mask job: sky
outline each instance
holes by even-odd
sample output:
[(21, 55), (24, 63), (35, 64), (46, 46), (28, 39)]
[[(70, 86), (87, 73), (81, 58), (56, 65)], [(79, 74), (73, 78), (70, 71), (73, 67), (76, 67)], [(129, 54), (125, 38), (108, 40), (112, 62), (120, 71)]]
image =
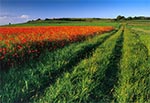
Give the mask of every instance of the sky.
[(79, 18), (94, 18), (92, 17), (99, 18), (114, 18), (118, 16), (119, 15), (124, 15), (125, 17), (132, 16), (149, 16), (150, 18), (150, 0), (0, 0), (0, 25), (11, 23), (18, 23), (25, 22), (29, 20), (40, 18), (42, 19), (49, 18), (60, 18), (64, 17)]

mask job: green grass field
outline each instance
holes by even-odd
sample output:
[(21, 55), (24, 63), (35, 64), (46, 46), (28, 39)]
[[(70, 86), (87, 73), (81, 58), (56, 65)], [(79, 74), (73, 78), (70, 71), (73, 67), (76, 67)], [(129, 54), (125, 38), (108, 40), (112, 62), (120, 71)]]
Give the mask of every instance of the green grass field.
[(9, 27), (14, 26), (112, 26), (116, 27), (120, 26), (118, 24), (120, 23), (110, 20), (95, 20), (81, 21), (73, 21), (69, 20), (71, 21), (63, 20), (54, 20), (46, 21), (42, 20), (44, 21), (40, 20), (42, 21), (36, 21), (28, 23), (15, 24), (7, 25), (5, 26), (11, 26)]
[(0, 87), (0, 102), (5, 103), (71, 103), (150, 103), (150, 31), (150, 21), (141, 21), (127, 21), (118, 22), (110, 21), (101, 20), (97, 21), (91, 21), (85, 22), (73, 21), (69, 22), (69, 21), (58, 23), (59, 22), (53, 23), (44, 22), (17, 24), (9, 26), (33, 26), (62, 25), (73, 25), (86, 26), (90, 25), (103, 26), (114, 26), (116, 30), (100, 35), (96, 35), (95, 37), (90, 37), (85, 40), (81, 42), (76, 42), (50, 52), (46, 50), (42, 52), (39, 58), (35, 60), (30, 60), (26, 61), (23, 65), (18, 65), (13, 67), (6, 71), (0, 71), (1, 80)]

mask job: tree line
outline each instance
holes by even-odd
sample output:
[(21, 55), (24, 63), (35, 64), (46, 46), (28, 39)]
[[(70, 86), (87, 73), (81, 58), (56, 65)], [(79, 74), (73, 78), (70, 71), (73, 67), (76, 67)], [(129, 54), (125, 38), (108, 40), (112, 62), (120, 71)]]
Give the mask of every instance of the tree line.
[(27, 22), (29, 23), (38, 22), (45, 21), (49, 21), (53, 22), (54, 20), (54, 22), (59, 20), (62, 21), (86, 21), (101, 20), (113, 20), (117, 21), (130, 20), (150, 20), (150, 17), (140, 16), (130, 17), (132, 16), (127, 17), (119, 15), (117, 17), (113, 19), (109, 18), (47, 18), (43, 19), (39, 18), (35, 20), (31, 20)]
[(127, 17), (119, 15), (120, 16), (117, 16), (115, 20), (117, 21), (124, 20), (150, 20), (150, 17), (140, 16), (130, 17), (132, 16)]

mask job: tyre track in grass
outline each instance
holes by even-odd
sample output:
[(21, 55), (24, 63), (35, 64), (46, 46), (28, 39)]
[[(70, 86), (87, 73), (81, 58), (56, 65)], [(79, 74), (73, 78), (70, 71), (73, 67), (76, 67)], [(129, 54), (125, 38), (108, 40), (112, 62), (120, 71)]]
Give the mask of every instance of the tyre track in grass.
[(112, 57), (110, 58), (110, 62), (105, 73), (105, 77), (103, 81), (101, 81), (105, 84), (103, 84), (103, 88), (104, 86), (103, 91), (105, 94), (106, 95), (111, 99), (109, 100), (115, 100), (114, 95), (113, 97), (114, 90), (114, 86), (117, 85), (118, 77), (118, 73), (120, 66), (120, 61), (122, 57), (122, 51), (124, 39), (124, 29), (123, 29), (121, 34), (117, 41), (116, 40), (116, 44), (112, 54)]
[[(39, 96), (43, 94), (45, 89), (56, 82), (57, 78), (59, 78), (66, 72), (72, 72), (73, 67), (77, 65), (80, 61), (86, 58), (89, 58), (92, 54), (95, 49), (100, 45), (102, 44), (109, 38), (117, 32), (117, 30), (108, 35), (104, 37), (102, 41), (98, 41), (98, 42), (92, 45), (85, 46), (82, 50), (78, 51), (76, 55), (72, 56), (72, 58), (70, 58), (68, 63), (65, 65), (56, 70), (52, 71), (51, 73), (47, 72), (44, 75), (43, 73), (44, 77), (41, 79), (45, 80), (45, 84), (44, 84), (39, 88), (35, 88), (35, 91), (32, 92), (28, 94), (27, 95), (26, 97), (21, 99), (19, 97), (17, 101), (17, 102), (21, 103), (22, 101), (22, 103), (27, 102), (35, 96)], [(48, 77), (50, 78), (47, 78)]]
[(149, 84), (149, 70), (147, 66), (147, 49), (143, 45), (137, 34), (133, 33), (126, 27), (124, 31), (124, 41), (122, 58), (120, 64), (119, 78), (117, 87), (115, 89), (116, 102), (122, 103), (126, 103), (130, 102), (130, 103), (134, 102), (139, 103), (148, 103), (148, 99), (149, 92), (148, 94)]
[(110, 61), (106, 69), (105, 74), (105, 75), (102, 80), (101, 79), (99, 83), (101, 84), (97, 85), (97, 86), (94, 91), (100, 90), (102, 93), (102, 98), (100, 95), (100, 98), (95, 97), (94, 98), (92, 93), (91, 98), (97, 102), (100, 100), (105, 103), (105, 102), (108, 103), (116, 100), (115, 99), (115, 98), (113, 94), (114, 92), (114, 88), (117, 84), (118, 78), (118, 72), (120, 67), (119, 63), (120, 65), (120, 61), (122, 57), (122, 51), (124, 39), (124, 29), (123, 29), (120, 36), (119, 37), (116, 42), (116, 44), (114, 50), (112, 51), (112, 55), (110, 59), (108, 60)]

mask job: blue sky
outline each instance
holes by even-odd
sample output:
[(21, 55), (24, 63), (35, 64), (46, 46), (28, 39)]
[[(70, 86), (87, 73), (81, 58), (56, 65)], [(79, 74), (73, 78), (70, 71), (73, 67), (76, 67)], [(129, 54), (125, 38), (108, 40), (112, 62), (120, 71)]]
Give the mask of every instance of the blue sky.
[(114, 18), (118, 15), (123, 15), (127, 17), (130, 16), (150, 16), (150, 0), (0, 0), (0, 25), (4, 24), (8, 24), (9, 22), (13, 23), (24, 22), (32, 19), (43, 18), (41, 19), (48, 18), (52, 18), (68, 17), (75, 17), (73, 18), (82, 17), (90, 17), (109, 18)]

